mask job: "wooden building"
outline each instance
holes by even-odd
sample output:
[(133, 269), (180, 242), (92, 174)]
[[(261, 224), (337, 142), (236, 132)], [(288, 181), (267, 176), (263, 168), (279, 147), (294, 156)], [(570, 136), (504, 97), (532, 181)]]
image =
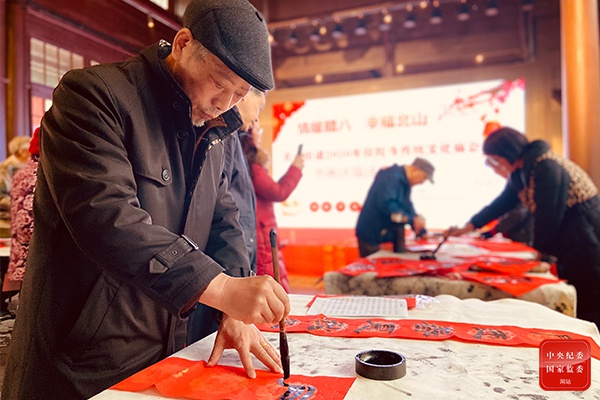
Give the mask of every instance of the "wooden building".
[[(564, 143), (571, 143), (568, 153), (598, 181), (600, 168), (592, 159), (589, 147), (580, 143), (596, 144), (600, 113), (590, 111), (598, 102), (598, 9), (596, 0), (404, 0), (392, 1), (370, 0), (251, 0), (265, 16), (273, 37), (272, 53), (277, 88), (269, 94), (267, 106), (283, 101), (475, 81), (487, 79), (524, 77), (527, 81), (526, 130), (530, 137), (547, 139), (556, 151), (562, 151)], [(0, 158), (5, 155), (6, 144), (13, 136), (30, 134), (49, 105), (52, 90), (66, 69), (123, 59), (162, 38), (169, 41), (180, 26), (182, 13), (189, 0), (84, 0), (76, 2), (65, 0), (0, 0)], [(261, 118), (269, 141), (271, 123), (267, 112)], [(568, 111), (560, 101), (569, 97)]]

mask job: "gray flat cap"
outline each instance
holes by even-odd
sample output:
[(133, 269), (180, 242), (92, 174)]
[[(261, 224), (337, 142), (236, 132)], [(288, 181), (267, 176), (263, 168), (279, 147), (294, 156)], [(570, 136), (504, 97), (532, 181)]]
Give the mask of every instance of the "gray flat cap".
[(221, 60), (229, 68), (248, 83), (260, 91), (270, 90), (274, 88), (274, 83), (271, 59), (270, 45), (268, 39), (268, 30), (264, 19), (254, 6), (246, 0), (192, 0), (186, 8), (183, 18), (183, 26), (190, 29), (194, 38)]
[(428, 180), (432, 183), (434, 183), (433, 178), (433, 174), (435, 169), (433, 165), (427, 160), (423, 158), (419, 157), (418, 157), (413, 161), (412, 165), (420, 169), (425, 172)]

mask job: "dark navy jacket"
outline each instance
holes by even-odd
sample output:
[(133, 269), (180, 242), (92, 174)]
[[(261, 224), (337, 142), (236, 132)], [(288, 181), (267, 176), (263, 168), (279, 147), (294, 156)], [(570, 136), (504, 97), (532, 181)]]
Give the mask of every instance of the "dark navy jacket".
[(392, 226), (391, 214), (400, 212), (408, 217), (408, 223), (412, 225), (414, 218), (417, 214), (411, 200), (411, 188), (403, 166), (395, 164), (387, 168), (379, 170), (369, 190), (358, 219), (356, 230), (356, 236), (361, 241), (374, 245), (384, 242), (391, 242), (393, 238), (391, 230)]

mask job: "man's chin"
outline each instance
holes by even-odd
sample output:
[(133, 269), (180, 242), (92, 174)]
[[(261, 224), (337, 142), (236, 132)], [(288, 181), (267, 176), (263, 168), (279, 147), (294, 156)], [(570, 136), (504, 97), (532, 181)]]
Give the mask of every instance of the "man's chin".
[(202, 127), (205, 123), (206, 121), (202, 119), (197, 119), (199, 120), (193, 120), (192, 122), (195, 128), (196, 127)]

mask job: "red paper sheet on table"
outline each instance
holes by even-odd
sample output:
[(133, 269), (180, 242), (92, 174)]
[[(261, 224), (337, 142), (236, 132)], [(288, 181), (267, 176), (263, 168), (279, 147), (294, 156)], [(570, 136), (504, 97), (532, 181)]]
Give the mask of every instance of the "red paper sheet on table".
[[(495, 256), (484, 256), (480, 257), (469, 257), (462, 260), (449, 262), (437, 260), (409, 260), (398, 257), (384, 257), (362, 258), (337, 271), (349, 276), (358, 276), (367, 272), (375, 272), (378, 278), (399, 278), (411, 276), (433, 276), (474, 281), (502, 290), (517, 297), (523, 294), (535, 289), (544, 284), (560, 282), (555, 279), (528, 276), (524, 274), (539, 265), (539, 261), (506, 258)], [(480, 271), (471, 273), (469, 269), (485, 270), (493, 272)]]
[(554, 279), (544, 278), (521, 275), (502, 274), (500, 273), (474, 272), (462, 271), (458, 273), (462, 279), (481, 283), (498, 289), (508, 293), (516, 297), (518, 297), (536, 288), (545, 284), (555, 284), (560, 281)]
[(443, 262), (436, 260), (413, 260), (403, 259), (399, 257), (384, 257), (368, 258), (362, 258), (336, 271), (349, 276), (357, 276), (367, 272), (376, 272), (377, 278), (396, 277), (402, 277), (420, 275), (437, 275), (463, 269), (467, 269), (468, 265), (464, 261), (456, 262)]
[(537, 251), (533, 248), (525, 244), (520, 242), (510, 241), (498, 241), (479, 239), (474, 238), (468, 242), (468, 243), (474, 246), (495, 252), (531, 252), (536, 253)]
[[(428, 340), (454, 340), (471, 343), (507, 346), (536, 347), (545, 339), (575, 339), (586, 340), (592, 349), (591, 353), (594, 358), (600, 359), (600, 346), (590, 337), (566, 331), (531, 328), (525, 328), (514, 326), (498, 326), (444, 321), (400, 319), (396, 320), (376, 318), (332, 318), (322, 315), (314, 316), (289, 316), (286, 320), (286, 333), (308, 333), (319, 336), (354, 338), (367, 338), (371, 337)], [(280, 329), (278, 325), (259, 325), (260, 330), (271, 332), (276, 332)]]
[(281, 374), (258, 370), (256, 379), (249, 379), (242, 368), (226, 366), (207, 367), (205, 361), (194, 361), (176, 357), (169, 357), (137, 373), (115, 385), (111, 389), (127, 391), (140, 391), (155, 386), (164, 397), (211, 400), (230, 399), (262, 399), (266, 400), (299, 398), (309, 400), (343, 400), (356, 378), (341, 378), (337, 377), (292, 375), (286, 382), (287, 386), (283, 386)]
[(479, 270), (503, 273), (511, 275), (521, 275), (530, 271), (540, 265), (540, 261), (536, 260), (528, 260), (509, 258), (481, 256), (483, 257), (472, 257), (468, 258), (471, 265), (470, 270)]

